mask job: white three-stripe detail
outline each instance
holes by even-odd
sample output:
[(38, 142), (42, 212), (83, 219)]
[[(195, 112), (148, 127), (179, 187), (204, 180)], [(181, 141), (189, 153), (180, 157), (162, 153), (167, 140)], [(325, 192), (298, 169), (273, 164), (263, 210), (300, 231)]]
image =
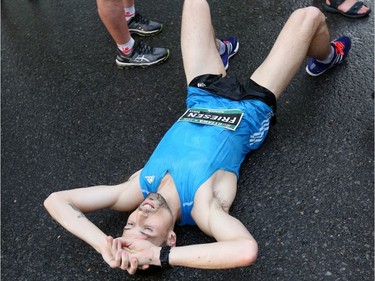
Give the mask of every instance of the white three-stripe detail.
[(257, 143), (262, 141), (264, 133), (266, 133), (269, 129), (270, 119), (269, 119), (262, 121), (262, 125), (259, 131), (260, 132), (255, 133), (250, 136), (249, 141), (250, 145), (253, 145)]

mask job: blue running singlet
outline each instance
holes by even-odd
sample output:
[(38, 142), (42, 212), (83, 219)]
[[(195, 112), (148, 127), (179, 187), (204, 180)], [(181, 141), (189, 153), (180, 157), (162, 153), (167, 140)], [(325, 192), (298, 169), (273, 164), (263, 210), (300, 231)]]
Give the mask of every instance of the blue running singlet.
[(270, 120), (273, 115), (272, 109), (264, 103), (258, 100), (245, 100), (235, 101), (216, 95), (195, 87), (188, 87), (187, 108), (224, 109), (240, 109), (244, 114), (240, 123), (235, 131), (215, 126), (192, 123), (184, 121), (177, 121), (166, 133), (158, 145), (143, 169), (140, 176), (140, 185), (145, 198), (149, 192), (157, 192), (159, 185), (165, 174), (169, 172), (174, 182), (179, 195), (182, 211), (182, 217), (178, 224), (182, 225), (187, 224), (194, 225), (195, 223), (191, 216), (195, 194), (198, 188), (218, 170), (223, 170), (235, 173), (238, 177), (241, 164), (248, 153), (261, 145), (265, 138), (269, 129)]

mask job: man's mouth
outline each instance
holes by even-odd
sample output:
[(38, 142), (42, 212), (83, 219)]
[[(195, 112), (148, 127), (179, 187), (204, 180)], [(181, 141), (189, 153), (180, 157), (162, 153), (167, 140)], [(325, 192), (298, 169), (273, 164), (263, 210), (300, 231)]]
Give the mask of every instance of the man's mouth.
[(148, 201), (147, 201), (141, 206), (144, 207), (151, 209), (155, 209), (155, 206), (153, 204)]

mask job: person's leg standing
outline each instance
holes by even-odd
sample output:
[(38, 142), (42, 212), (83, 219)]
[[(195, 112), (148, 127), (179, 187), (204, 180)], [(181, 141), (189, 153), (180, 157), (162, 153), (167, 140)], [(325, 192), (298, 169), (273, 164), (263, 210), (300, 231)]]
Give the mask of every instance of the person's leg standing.
[(126, 21), (124, 19), (124, 11), (123, 4), (121, 0), (114, 1), (102, 0), (97, 0), (98, 12), (101, 19), (103, 23), (115, 42), (119, 45), (124, 44), (130, 40), (131, 38)]
[(330, 42), (330, 35), (325, 20), (325, 16), (316, 7), (307, 7), (295, 11), (290, 17), (284, 26), (267, 58), (257, 69), (250, 78), (260, 85), (266, 88), (275, 94), (277, 99), (282, 93), (299, 69), (306, 56), (313, 57), (319, 59), (324, 59), (329, 55), (331, 47)]
[(221, 75), (225, 76), (226, 74), (223, 63), (218, 51), (216, 43), (215, 34), (212, 26), (210, 10), (209, 6), (206, 0), (185, 0), (183, 9), (181, 33), (181, 45), (184, 68), (188, 85), (196, 76), (207, 74)]
[(129, 27), (124, 14), (124, 8), (122, 0), (97, 0), (98, 12), (101, 19), (106, 28), (117, 45), (117, 50), (116, 63), (118, 67), (143, 66), (141, 67), (160, 64), (169, 58), (169, 49), (165, 48), (149, 46), (139, 41), (135, 42), (131, 36)]

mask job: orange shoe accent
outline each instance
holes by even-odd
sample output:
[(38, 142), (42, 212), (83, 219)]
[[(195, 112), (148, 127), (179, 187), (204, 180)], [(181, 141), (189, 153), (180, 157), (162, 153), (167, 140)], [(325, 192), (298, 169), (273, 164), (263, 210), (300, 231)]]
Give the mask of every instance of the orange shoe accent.
[(336, 54), (338, 54), (338, 53), (343, 56), (344, 56), (344, 51), (343, 51), (345, 47), (345, 45), (341, 42), (333, 42), (333, 43), (335, 46), (336, 50)]

